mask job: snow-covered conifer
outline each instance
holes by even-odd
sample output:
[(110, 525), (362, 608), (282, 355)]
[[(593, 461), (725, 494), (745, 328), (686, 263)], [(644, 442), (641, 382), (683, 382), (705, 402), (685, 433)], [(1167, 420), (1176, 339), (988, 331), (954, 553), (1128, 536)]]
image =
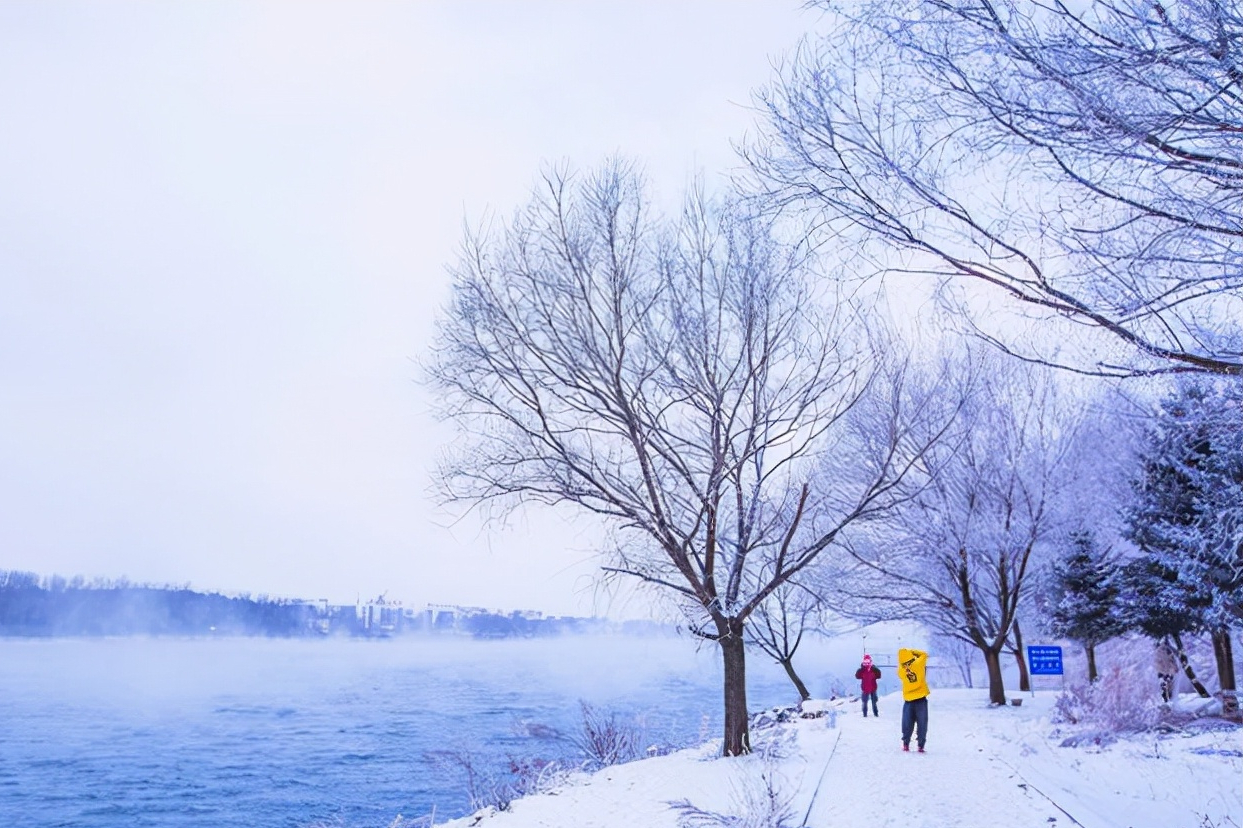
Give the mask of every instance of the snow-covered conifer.
[(1127, 515), (1131, 539), (1143, 550), (1148, 562), (1131, 573), (1138, 588), (1131, 613), (1141, 629), (1171, 623), (1186, 630), (1203, 629), (1212, 636), (1222, 691), (1236, 690), (1230, 631), (1243, 617), (1243, 386), (1234, 380), (1213, 383), (1186, 383), (1163, 401), (1148, 436), (1141, 477), (1136, 481), (1136, 497)]
[(1118, 598), (1119, 594), (1117, 565), (1110, 558), (1108, 549), (1100, 549), (1093, 534), (1085, 529), (1071, 533), (1065, 554), (1053, 563), (1050, 629), (1056, 635), (1077, 642), (1084, 648), (1087, 659), (1089, 682), (1097, 679), (1095, 653), (1096, 646), (1120, 634), (1126, 628), (1119, 614)]

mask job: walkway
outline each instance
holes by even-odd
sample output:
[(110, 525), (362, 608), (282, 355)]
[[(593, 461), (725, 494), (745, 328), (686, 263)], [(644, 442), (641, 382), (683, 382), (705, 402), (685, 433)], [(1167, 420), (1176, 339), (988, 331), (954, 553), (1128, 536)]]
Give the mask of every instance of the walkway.
[[(913, 739), (911, 753), (901, 752), (900, 720), (901, 703), (895, 695), (882, 699), (881, 717), (863, 718), (853, 704), (836, 720), (840, 733), (835, 749), (812, 749), (810, 741), (822, 742), (821, 734), (806, 733), (809, 758), (815, 756), (800, 787), (799, 822), (807, 811), (810, 794), (825, 768), (824, 758), (834, 751), (807, 818), (807, 828), (832, 828), (850, 825), (903, 828), (1045, 828), (1074, 825), (1070, 818), (1030, 787), (999, 759), (989, 755), (985, 743), (958, 729), (966, 722), (979, 719), (979, 715), (964, 716), (956, 709), (964, 704), (962, 697), (936, 697), (930, 698), (930, 719), (926, 754), (917, 754)], [(965, 703), (979, 706), (978, 698)]]

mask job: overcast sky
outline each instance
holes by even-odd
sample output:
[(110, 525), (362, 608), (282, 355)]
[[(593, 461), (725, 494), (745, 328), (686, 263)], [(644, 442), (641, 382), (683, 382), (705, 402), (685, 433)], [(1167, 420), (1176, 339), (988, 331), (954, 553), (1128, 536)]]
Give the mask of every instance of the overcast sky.
[(489, 529), (467, 520), (451, 528), (428, 494), (436, 449), (452, 432), (431, 420), (417, 365), (449, 286), (445, 270), (468, 223), (490, 209), (506, 214), (524, 200), (542, 164), (563, 160), (587, 167), (616, 152), (639, 160), (664, 196), (672, 199), (698, 170), (712, 177), (737, 163), (730, 147), (753, 122), (750, 92), (769, 78), (771, 62), (817, 20), (794, 0), (565, 2), (246, 3), (62, 3), (29, 0), (0, 6), (0, 569), (101, 577), (347, 602), (381, 593), (415, 606), (430, 601), (558, 612), (632, 614), (593, 602), (594, 525), (567, 526), (552, 513)]

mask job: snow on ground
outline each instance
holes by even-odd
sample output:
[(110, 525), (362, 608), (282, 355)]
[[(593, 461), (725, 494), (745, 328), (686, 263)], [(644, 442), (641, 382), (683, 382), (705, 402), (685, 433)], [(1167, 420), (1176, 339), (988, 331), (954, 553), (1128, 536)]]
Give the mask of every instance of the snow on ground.
[(765, 801), (763, 775), (768, 774), (790, 813), (783, 825), (825, 828), (860, 824), (909, 828), (1023, 828), (1081, 826), (1085, 828), (1243, 828), (1243, 729), (1207, 718), (1180, 730), (1128, 736), (1112, 744), (1059, 747), (1072, 732), (1049, 723), (1056, 691), (1025, 694), (1022, 707), (989, 708), (984, 690), (942, 690), (931, 695), (927, 754), (900, 752), (900, 696), (882, 697), (879, 717), (862, 718), (856, 704), (841, 700), (808, 705), (833, 714), (752, 731), (757, 753), (746, 757), (723, 759), (716, 744), (570, 777), (549, 792), (515, 801), (507, 812), (488, 811), (447, 823), (445, 828), (679, 828), (679, 813), (670, 804), (684, 800), (705, 811), (741, 815), (746, 803)]
[(1070, 728), (1050, 726), (1048, 716), (1057, 693), (1037, 695), (1033, 709), (1021, 715), (1013, 708), (988, 712), (1000, 715), (969, 738), (990, 744), (996, 760), (1012, 768), (1029, 786), (1056, 801), (1083, 826), (1168, 826), (1243, 826), (1243, 729), (1217, 718), (1200, 719), (1177, 730), (1155, 731), (1122, 737), (1112, 744), (1096, 745), (1089, 739), (1079, 747), (1060, 747), (1060, 743), (1078, 732)]

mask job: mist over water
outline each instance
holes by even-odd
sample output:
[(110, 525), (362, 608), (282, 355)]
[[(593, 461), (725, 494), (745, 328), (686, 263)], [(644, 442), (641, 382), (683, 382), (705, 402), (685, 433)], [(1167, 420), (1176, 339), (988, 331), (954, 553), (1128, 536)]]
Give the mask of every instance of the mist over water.
[[(571, 759), (581, 700), (644, 722), (647, 744), (684, 745), (720, 735), (720, 664), (715, 648), (683, 639), (612, 636), (490, 641), (436, 637), (383, 640), (215, 639), (0, 639), (0, 825), (109, 827), (194, 825), (298, 828), (323, 824), (353, 828), (388, 825), (396, 815), (448, 817), (470, 810), (461, 773), (428, 761), (429, 750), (466, 750), (498, 769), (514, 758)], [(826, 694), (834, 676), (845, 675), (855, 654), (831, 643), (808, 646), (796, 662), (814, 695)], [(782, 670), (756, 652), (748, 664), (751, 709), (795, 703), (798, 699)]]

